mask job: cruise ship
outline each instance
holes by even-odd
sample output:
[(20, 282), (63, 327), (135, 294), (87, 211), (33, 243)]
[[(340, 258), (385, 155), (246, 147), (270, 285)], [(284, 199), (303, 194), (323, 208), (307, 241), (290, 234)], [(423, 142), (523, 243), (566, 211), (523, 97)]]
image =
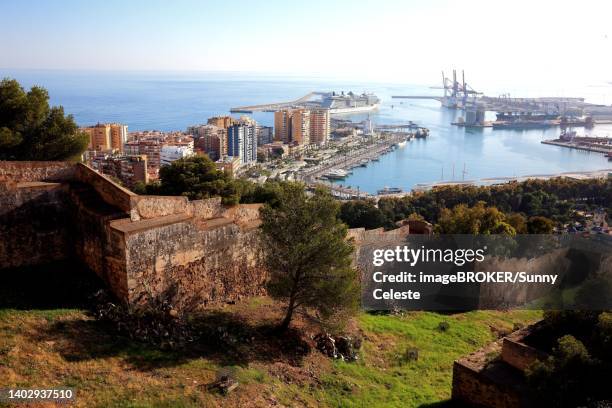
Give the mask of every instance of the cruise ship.
[(369, 111), (379, 108), (380, 100), (377, 96), (371, 93), (362, 93), (361, 95), (357, 95), (352, 92), (338, 94), (334, 92), (322, 94), (321, 105), (322, 107), (330, 109), (330, 114), (337, 114), (363, 112)]

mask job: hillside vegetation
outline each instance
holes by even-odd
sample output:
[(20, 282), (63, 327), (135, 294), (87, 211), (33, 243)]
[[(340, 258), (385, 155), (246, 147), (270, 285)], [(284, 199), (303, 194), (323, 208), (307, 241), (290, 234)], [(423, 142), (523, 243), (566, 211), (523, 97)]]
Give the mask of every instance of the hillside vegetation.
[[(402, 315), (375, 315), (360, 313), (352, 324), (352, 330), (364, 338), (358, 361), (353, 363), (331, 360), (314, 349), (297, 358), (290, 339), (276, 343), (265, 341), (260, 328), (279, 319), (278, 307), (268, 298), (258, 298), (243, 304), (229, 306), (221, 311), (245, 318), (245, 326), (252, 328), (255, 340), (227, 351), (194, 348), (188, 352), (164, 351), (118, 335), (112, 329), (93, 319), (82, 309), (0, 310), (0, 370), (1, 386), (18, 387), (73, 387), (77, 392), (76, 407), (158, 407), (247, 406), (373, 406), (404, 407), (421, 406), (445, 401), (450, 398), (453, 361), (495, 339), (498, 331), (511, 330), (516, 323), (525, 324), (538, 318), (540, 313), (531, 311), (497, 312), (481, 311), (450, 315), (422, 312), (409, 313)], [(219, 372), (231, 371), (241, 385), (227, 396), (207, 389)], [(306, 321), (300, 320), (295, 324), (308, 335), (312, 333)], [(418, 359), (406, 358), (406, 350), (417, 350)]]

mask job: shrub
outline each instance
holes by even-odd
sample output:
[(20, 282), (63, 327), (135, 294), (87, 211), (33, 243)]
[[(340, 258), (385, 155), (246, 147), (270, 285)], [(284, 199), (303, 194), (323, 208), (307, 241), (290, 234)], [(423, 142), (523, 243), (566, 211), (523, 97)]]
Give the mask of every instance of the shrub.
[(445, 332), (449, 330), (450, 326), (450, 325), (447, 321), (443, 321), (439, 323), (437, 327), (437, 330), (441, 332)]

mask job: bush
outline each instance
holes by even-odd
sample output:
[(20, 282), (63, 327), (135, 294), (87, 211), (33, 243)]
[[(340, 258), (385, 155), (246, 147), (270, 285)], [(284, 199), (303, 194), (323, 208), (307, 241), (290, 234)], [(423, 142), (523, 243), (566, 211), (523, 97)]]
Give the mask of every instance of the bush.
[(527, 372), (528, 381), (536, 391), (539, 398), (545, 399), (551, 406), (576, 406), (581, 404), (590, 393), (587, 391), (592, 383), (589, 379), (593, 362), (584, 344), (569, 334), (560, 338), (551, 356), (546, 361), (536, 361)]
[(439, 323), (437, 327), (437, 330), (441, 332), (445, 332), (449, 330), (450, 326), (450, 325), (447, 321), (443, 321)]
[(405, 350), (401, 356), (400, 356), (399, 360), (400, 366), (409, 362), (418, 361), (419, 355), (419, 349), (415, 347), (410, 346), (405, 349)]
[(607, 279), (600, 277), (590, 278), (583, 283), (578, 290), (575, 297), (575, 308), (583, 310), (602, 310), (609, 309), (612, 305), (612, 286)]

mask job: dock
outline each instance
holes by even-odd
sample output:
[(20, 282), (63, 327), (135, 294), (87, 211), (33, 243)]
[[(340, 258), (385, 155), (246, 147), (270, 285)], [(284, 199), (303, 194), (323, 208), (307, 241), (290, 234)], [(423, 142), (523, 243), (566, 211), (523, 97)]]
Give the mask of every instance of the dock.
[(579, 150), (601, 153), (605, 154), (612, 153), (612, 144), (607, 145), (600, 145), (580, 143), (568, 141), (559, 140), (558, 138), (553, 140), (545, 140), (540, 143), (544, 144), (557, 146)]
[(237, 107), (231, 108), (230, 111), (232, 113), (242, 113), (265, 112), (272, 112), (284, 109), (291, 108), (303, 104), (308, 101), (314, 96), (324, 94), (320, 92), (311, 92), (306, 95), (300, 98), (291, 101), (271, 103), (256, 105)]
[(375, 145), (370, 148), (362, 149), (355, 153), (348, 155), (337, 157), (322, 165), (308, 172), (304, 173), (303, 178), (304, 180), (315, 179), (320, 177), (330, 170), (335, 168), (347, 170), (359, 166), (364, 159), (373, 160), (377, 160), (379, 156), (389, 151), (392, 147), (394, 145), (405, 140), (405, 136), (403, 137), (396, 135), (391, 140), (382, 142)]

